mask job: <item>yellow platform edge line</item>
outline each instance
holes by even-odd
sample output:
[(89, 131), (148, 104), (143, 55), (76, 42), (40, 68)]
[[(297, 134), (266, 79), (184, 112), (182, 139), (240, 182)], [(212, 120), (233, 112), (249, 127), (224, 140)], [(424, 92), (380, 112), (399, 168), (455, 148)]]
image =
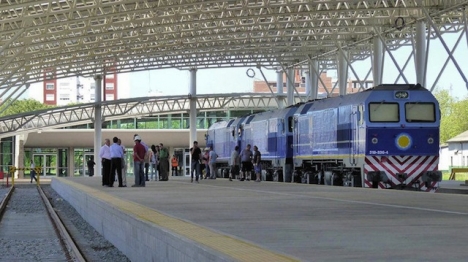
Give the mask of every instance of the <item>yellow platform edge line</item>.
[(107, 203), (111, 204), (116, 208), (133, 215), (140, 220), (149, 222), (158, 226), (169, 230), (191, 240), (205, 245), (217, 251), (233, 258), (239, 261), (300, 261), (295, 258), (274, 252), (244, 241), (207, 229), (195, 224), (176, 218), (166, 215), (155, 210), (131, 201), (121, 199), (104, 192), (95, 189), (91, 187), (62, 178), (55, 178), (62, 182), (97, 198)]

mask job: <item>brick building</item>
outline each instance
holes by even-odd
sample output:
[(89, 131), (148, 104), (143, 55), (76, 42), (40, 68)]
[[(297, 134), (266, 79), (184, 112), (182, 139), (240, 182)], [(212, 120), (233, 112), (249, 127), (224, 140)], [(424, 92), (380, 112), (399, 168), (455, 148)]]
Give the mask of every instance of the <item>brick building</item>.
[[(318, 84), (318, 97), (325, 97), (327, 93), (323, 85), (324, 83), (326, 88), (331, 94), (331, 96), (339, 96), (339, 88), (337, 85), (333, 90), (333, 87), (337, 80), (327, 75), (327, 72), (322, 72), (321, 75), (321, 80)], [(305, 94), (305, 78), (301, 74), (301, 70), (295, 70), (294, 79), (294, 84), (296, 89), (298, 93)], [(270, 90), (265, 81), (254, 81), (254, 85), (253, 90), (254, 93), (269, 93)], [(347, 93), (355, 93), (359, 91), (359, 85), (358, 81), (348, 80)], [(277, 91), (277, 81), (268, 81), (269, 85), (275, 94)], [(286, 86), (286, 74), (283, 74), (283, 93), (287, 93)], [(372, 87), (373, 81), (366, 80), (365, 87), (368, 88)]]

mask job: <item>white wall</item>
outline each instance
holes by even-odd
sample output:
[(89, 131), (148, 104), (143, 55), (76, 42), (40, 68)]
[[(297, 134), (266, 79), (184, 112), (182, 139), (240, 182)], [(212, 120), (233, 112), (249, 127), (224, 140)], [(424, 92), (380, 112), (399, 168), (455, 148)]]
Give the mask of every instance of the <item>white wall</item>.
[(32, 83), (29, 88), (27, 98), (36, 100), (42, 103), (44, 102), (43, 95), (44, 95), (43, 90), (43, 82), (38, 82), (40, 83)]
[(449, 145), (441, 148), (440, 153), (439, 166), (439, 170), (448, 170), (452, 166), (468, 166), (468, 142), (458, 143), (449, 143)]

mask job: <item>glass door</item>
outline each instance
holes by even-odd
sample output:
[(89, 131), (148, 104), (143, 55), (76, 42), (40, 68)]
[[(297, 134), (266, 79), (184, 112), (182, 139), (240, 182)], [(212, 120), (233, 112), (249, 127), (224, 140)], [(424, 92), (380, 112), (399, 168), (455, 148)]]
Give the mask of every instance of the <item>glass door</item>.
[(55, 154), (34, 154), (33, 157), (36, 167), (42, 167), (42, 171), (37, 175), (46, 176), (56, 176), (57, 174), (57, 155)]
[[(44, 163), (44, 155), (40, 154), (34, 154), (33, 157), (33, 162), (34, 160), (35, 167), (43, 167)], [(43, 176), (43, 168), (41, 172), (37, 172), (36, 176)]]

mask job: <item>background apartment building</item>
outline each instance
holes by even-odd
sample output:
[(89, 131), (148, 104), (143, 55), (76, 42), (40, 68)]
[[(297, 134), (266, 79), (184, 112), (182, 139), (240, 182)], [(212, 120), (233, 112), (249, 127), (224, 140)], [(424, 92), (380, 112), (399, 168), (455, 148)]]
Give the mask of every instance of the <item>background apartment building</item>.
[[(43, 82), (32, 84), (30, 88), (30, 93), (29, 97), (48, 105), (64, 106), (72, 103), (86, 103), (95, 102), (96, 86), (96, 81), (91, 77), (87, 77), (79, 76), (57, 79), (54, 70), (49, 70), (44, 72)], [(106, 73), (106, 75), (102, 83), (104, 92), (102, 98), (103, 101), (115, 100), (129, 97), (129, 86), (128, 75), (124, 74), (118, 75), (115, 71)]]

